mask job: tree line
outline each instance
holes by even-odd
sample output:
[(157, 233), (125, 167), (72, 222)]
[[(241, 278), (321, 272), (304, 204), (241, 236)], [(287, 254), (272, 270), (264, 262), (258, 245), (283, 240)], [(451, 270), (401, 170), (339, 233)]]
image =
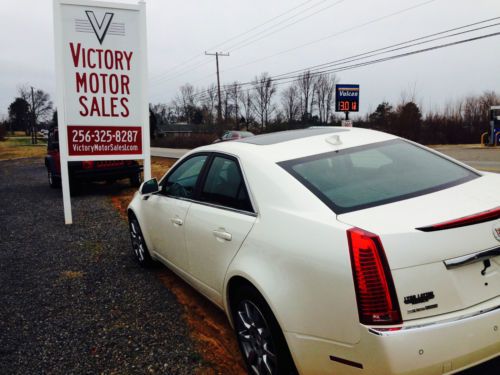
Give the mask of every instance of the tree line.
[[(281, 86), (266, 73), (256, 76), (250, 84), (245, 86), (237, 82), (225, 86), (221, 92), (221, 121), (218, 121), (218, 102), (217, 87), (213, 84), (202, 90), (196, 90), (191, 84), (187, 83), (179, 88), (179, 92), (170, 103), (150, 104), (150, 125), (152, 135), (162, 124), (185, 123), (198, 125), (201, 132), (221, 133), (225, 129), (245, 129), (258, 133), (269, 132), (313, 126), (340, 126), (343, 115), (334, 113), (335, 87), (339, 80), (335, 74), (315, 74), (308, 71), (286, 86)], [(468, 96), (454, 102), (448, 102), (441, 110), (428, 110), (424, 112), (415, 95), (402, 95), (398, 103), (394, 104), (385, 101), (379, 104), (373, 112), (353, 118), (354, 126), (374, 129), (387, 132), (425, 144), (479, 143), (481, 134), (489, 130), (489, 107), (500, 104), (500, 96), (492, 91), (474, 96)], [(40, 89), (32, 90), (27, 86), (20, 87), (14, 100), (8, 107), (8, 119), (0, 125), (0, 131), (24, 131), (27, 135), (31, 135), (34, 123), (36, 129), (47, 128), (57, 124), (57, 114), (48, 93)]]
[(380, 103), (375, 111), (355, 121), (355, 126), (369, 128), (394, 134), (424, 144), (457, 144), (480, 143), (482, 133), (489, 131), (490, 107), (500, 103), (500, 96), (492, 91), (475, 96), (469, 96), (446, 104), (442, 110), (432, 110), (422, 114), (420, 106), (416, 103), (415, 98), (407, 98), (403, 96), (398, 104), (394, 106), (387, 102)]
[[(245, 127), (258, 132), (263, 132), (276, 130), (279, 124), (288, 124), (293, 128), (308, 123), (326, 125), (332, 122), (335, 117), (333, 112), (335, 84), (339, 81), (335, 74), (314, 74), (308, 71), (302, 74), (300, 78), (278, 92), (278, 84), (266, 73), (256, 76), (248, 88), (237, 82), (225, 86), (221, 92), (221, 112), (222, 122), (226, 128), (238, 129)], [(177, 96), (169, 103), (160, 103), (151, 105), (150, 109), (160, 124), (182, 122), (207, 125), (217, 125), (218, 100), (217, 85), (213, 84), (202, 90), (196, 90), (191, 84), (187, 83), (180, 87)]]

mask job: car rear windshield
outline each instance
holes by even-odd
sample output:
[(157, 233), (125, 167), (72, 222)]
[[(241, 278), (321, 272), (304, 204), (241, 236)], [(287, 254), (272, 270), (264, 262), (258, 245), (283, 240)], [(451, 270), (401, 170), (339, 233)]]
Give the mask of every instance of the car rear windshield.
[(339, 214), (376, 206), (426, 194), (460, 184), (478, 177), (476, 173), (430, 151), (403, 140), (398, 139), (357, 147), (281, 162), (279, 164), (309, 189), (334, 211)]

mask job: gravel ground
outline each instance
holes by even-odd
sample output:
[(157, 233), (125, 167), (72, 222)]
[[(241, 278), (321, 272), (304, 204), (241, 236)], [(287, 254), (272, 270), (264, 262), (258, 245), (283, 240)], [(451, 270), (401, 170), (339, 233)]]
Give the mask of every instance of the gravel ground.
[[(158, 278), (163, 269), (149, 271), (139, 267), (132, 259), (127, 226), (106, 198), (124, 188), (117, 184), (91, 188), (85, 194), (72, 198), (74, 225), (64, 226), (61, 191), (48, 188), (42, 161), (33, 159), (10, 161), (0, 161), (0, 374), (144, 374), (148, 373), (181, 374), (203, 373), (207, 370), (195, 349), (182, 316), (182, 308)], [(491, 375), (500, 373), (500, 357), (460, 374), (463, 375)]]
[(142, 270), (132, 259), (127, 226), (105, 196), (121, 186), (115, 184), (72, 198), (75, 225), (64, 226), (61, 191), (48, 188), (45, 176), (43, 161), (32, 159), (0, 161), (0, 374), (74, 374), (151, 373), (190, 374), (200, 369), (202, 360), (195, 350), (182, 316), (182, 308), (155, 276), (155, 271)]

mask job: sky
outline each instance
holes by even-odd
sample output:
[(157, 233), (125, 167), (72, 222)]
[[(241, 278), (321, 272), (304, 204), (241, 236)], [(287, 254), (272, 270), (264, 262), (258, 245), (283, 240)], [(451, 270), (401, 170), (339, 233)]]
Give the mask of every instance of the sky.
[[(180, 86), (188, 82), (201, 90), (216, 81), (214, 56), (205, 56), (203, 52), (228, 52), (230, 56), (220, 58), (221, 82), (225, 84), (235, 81), (246, 82), (265, 71), (273, 76), (348, 57), (434, 33), (500, 16), (500, 0), (246, 0), (146, 0), (149, 78), (149, 100), (153, 103), (168, 103), (175, 97)], [(447, 103), (489, 90), (500, 92), (500, 35), (473, 42), (335, 73), (340, 82), (360, 84), (360, 113), (370, 113), (383, 101), (398, 103), (404, 93), (414, 97), (424, 112), (441, 108)], [(30, 85), (48, 92), (55, 102), (55, 75), (52, 0), (0, 0), (0, 117), (5, 115), (20, 85)], [(499, 25), (493, 27), (416, 47), (412, 50), (500, 31)], [(500, 19), (479, 26), (499, 24)]]

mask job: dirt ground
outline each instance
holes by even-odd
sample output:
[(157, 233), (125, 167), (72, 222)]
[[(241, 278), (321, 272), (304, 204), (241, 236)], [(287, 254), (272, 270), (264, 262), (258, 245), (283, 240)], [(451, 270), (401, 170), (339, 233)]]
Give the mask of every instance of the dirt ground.
[[(184, 309), (184, 317), (190, 329), (191, 336), (194, 340), (197, 349), (205, 361), (210, 364), (211, 368), (206, 367), (201, 370), (203, 374), (232, 374), (237, 375), (246, 373), (234, 332), (230, 326), (225, 314), (176, 275), (165, 267), (160, 267), (157, 275), (164, 285), (172, 292)], [(160, 179), (177, 160), (158, 157), (152, 157), (152, 176)], [(134, 189), (126, 189), (121, 194), (111, 198), (113, 205), (119, 210), (122, 217), (126, 220), (126, 209), (134, 193)]]

